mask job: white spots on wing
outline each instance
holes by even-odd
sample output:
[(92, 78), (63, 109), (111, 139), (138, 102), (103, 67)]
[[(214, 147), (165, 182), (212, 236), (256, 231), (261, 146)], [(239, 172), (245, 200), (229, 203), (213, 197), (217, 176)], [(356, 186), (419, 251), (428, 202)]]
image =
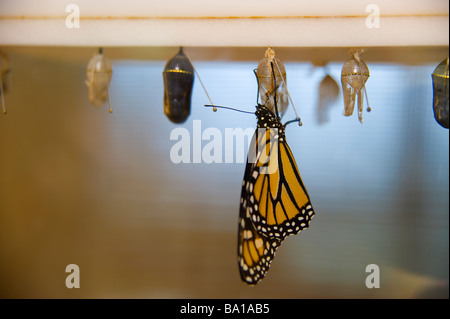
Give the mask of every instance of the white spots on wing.
[(262, 239), (263, 238), (259, 238), (254, 241), (255, 243), (256, 248), (258, 249), (262, 247), (264, 243)]

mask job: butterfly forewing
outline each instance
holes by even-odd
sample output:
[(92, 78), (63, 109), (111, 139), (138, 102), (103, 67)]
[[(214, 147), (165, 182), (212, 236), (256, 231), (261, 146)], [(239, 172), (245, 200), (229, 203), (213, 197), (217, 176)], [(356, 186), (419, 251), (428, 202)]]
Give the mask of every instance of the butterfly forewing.
[(263, 106), (259, 106), (260, 112), (256, 112), (258, 119), (258, 127), (256, 135), (256, 144), (259, 148), (256, 152), (256, 159), (250, 168), (251, 170), (244, 179), (249, 186), (246, 195), (253, 205), (250, 211), (250, 217), (256, 229), (260, 235), (281, 240), (291, 234), (295, 234), (308, 227), (314, 212), (294, 158), (285, 138), (284, 127), (276, 116)]

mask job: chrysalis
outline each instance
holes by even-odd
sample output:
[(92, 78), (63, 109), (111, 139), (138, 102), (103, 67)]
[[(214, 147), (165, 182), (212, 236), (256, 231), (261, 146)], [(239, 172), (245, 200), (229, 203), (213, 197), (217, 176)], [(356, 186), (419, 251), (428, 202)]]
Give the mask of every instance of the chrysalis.
[(164, 112), (169, 119), (171, 121), (175, 123), (184, 123), (190, 114), (192, 89), (194, 81), (194, 69), (188, 57), (184, 53), (181, 47), (178, 53), (166, 63), (163, 73), (164, 85)]
[(433, 90), (433, 108), (435, 120), (443, 127), (449, 129), (449, 57), (440, 63), (436, 68), (432, 74)]
[(4, 97), (4, 95), (9, 87), (7, 85), (8, 75), (10, 71), (10, 66), (8, 58), (4, 55), (0, 53), (0, 96), (2, 113), (5, 114), (7, 113), (6, 108)]
[[(288, 94), (286, 88), (287, 85), (286, 80), (286, 71), (282, 61), (275, 56), (275, 52), (269, 47), (265, 53), (265, 57), (261, 59), (256, 70), (256, 74), (258, 81), (258, 87), (261, 103), (274, 112), (274, 102), (275, 90), (276, 94), (278, 111), (281, 117), (283, 116), (289, 104)], [(271, 62), (274, 62), (275, 81), (273, 80), (273, 76)], [(276, 83), (276, 88), (274, 88), (274, 83)]]
[(107, 99), (109, 106), (109, 112), (112, 113), (112, 110), (109, 95), (109, 85), (111, 80), (112, 74), (112, 68), (109, 59), (104, 56), (102, 48), (100, 48), (98, 54), (95, 54), (89, 62), (87, 68), (87, 78), (85, 83), (88, 87), (89, 95), (89, 99), (92, 104), (96, 106), (102, 106)]
[[(362, 119), (364, 94), (366, 94), (366, 100), (368, 104), (367, 92), (364, 85), (370, 76), (369, 70), (365, 62), (361, 59), (359, 55), (362, 51), (353, 52), (352, 58), (345, 63), (342, 69), (341, 75), (341, 79), (343, 90), (345, 111), (344, 112), (345, 117), (353, 114), (356, 98), (357, 100), (359, 121), (363, 123)], [(370, 108), (369, 104), (366, 111), (370, 112)]]

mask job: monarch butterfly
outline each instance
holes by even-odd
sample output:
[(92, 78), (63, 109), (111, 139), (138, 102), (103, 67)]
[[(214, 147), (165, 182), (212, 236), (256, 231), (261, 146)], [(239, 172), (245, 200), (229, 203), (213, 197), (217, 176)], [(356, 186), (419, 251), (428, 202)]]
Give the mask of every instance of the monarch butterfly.
[[(273, 96), (275, 113), (265, 105), (257, 103), (256, 107), (257, 127), (250, 145), (241, 192), (238, 228), (238, 262), (241, 278), (245, 282), (250, 285), (254, 285), (263, 279), (273, 260), (276, 251), (286, 237), (295, 234), (308, 227), (311, 219), (315, 214), (308, 194), (300, 176), (298, 169), (291, 151), (286, 141), (285, 132), (286, 125), (293, 122), (300, 122), (299, 118), (282, 124), (278, 111), (276, 90)], [(272, 91), (276, 86), (273, 62), (270, 62), (272, 72), (273, 84)], [(218, 107), (213, 105), (206, 106)]]
[[(250, 150), (249, 158), (256, 153), (256, 160), (247, 160), (241, 192), (238, 234), (238, 261), (242, 280), (250, 284), (255, 284), (263, 278), (273, 259), (276, 250), (287, 236), (295, 234), (308, 227), (314, 213), (309, 196), (303, 183), (293, 156), (285, 137), (285, 128), (286, 124), (282, 124), (279, 117), (263, 105), (257, 104), (255, 113), (258, 119), (257, 129)], [(274, 172), (261, 169), (270, 167), (274, 162), (277, 166)], [(268, 155), (268, 159), (263, 158)]]

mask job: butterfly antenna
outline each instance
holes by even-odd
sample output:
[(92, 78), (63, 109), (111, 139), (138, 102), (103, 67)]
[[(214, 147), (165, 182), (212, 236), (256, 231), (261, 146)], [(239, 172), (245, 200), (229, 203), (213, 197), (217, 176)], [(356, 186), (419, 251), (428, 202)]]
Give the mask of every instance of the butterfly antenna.
[(216, 108), (228, 109), (231, 110), (243, 113), (250, 114), (254, 114), (252, 115), (256, 114), (254, 112), (246, 111), (230, 107), (224, 106), (214, 105), (210, 104), (212, 105), (203, 105), (206, 107), (212, 107), (212, 108), (217, 110)]

